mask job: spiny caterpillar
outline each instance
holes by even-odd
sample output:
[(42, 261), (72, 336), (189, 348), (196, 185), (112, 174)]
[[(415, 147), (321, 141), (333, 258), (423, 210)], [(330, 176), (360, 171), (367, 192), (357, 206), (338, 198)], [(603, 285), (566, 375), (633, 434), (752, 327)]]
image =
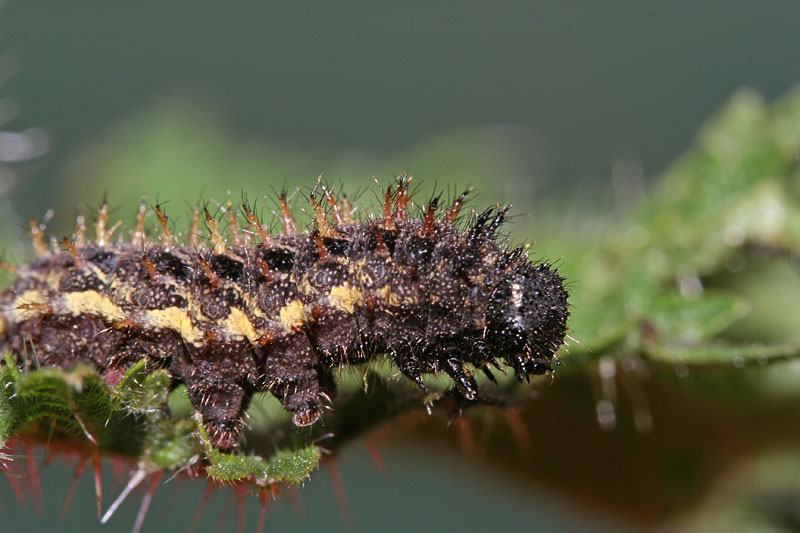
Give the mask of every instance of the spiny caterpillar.
[[(109, 228), (107, 203), (97, 213), (95, 241), (87, 241), (85, 224), (81, 218), (75, 233), (50, 251), (43, 239), (43, 227), (32, 220), (31, 233), (38, 260), (15, 269), (17, 280), (0, 298), (0, 348), (13, 352), (19, 362), (35, 357), (39, 365), (69, 369), (80, 363), (94, 365), (112, 386), (130, 367), (145, 358), (150, 369), (167, 368), (175, 385), (185, 383), (192, 405), (200, 414), (214, 447), (236, 449), (244, 410), (254, 392), (266, 390), (278, 398), (297, 426), (313, 425), (336, 392), (332, 372), (343, 366), (369, 362), (378, 354), (388, 354), (403, 374), (424, 388), (422, 375), (445, 373), (455, 382), (454, 394), (466, 400), (481, 400), (472, 369), (479, 369), (491, 377), (490, 366), (510, 365), (519, 380), (550, 371), (552, 358), (563, 342), (568, 314), (567, 294), (557, 271), (544, 264), (529, 264), (526, 250), (498, 244), (496, 236), (509, 208), (496, 205), (471, 218), (466, 225), (456, 223), (467, 193), (462, 194), (438, 217), (439, 195), (427, 204), (418, 219), (409, 216), (408, 178), (402, 177), (384, 193), (382, 214), (354, 222), (346, 196), (339, 202), (328, 187), (318, 199), (316, 187), (309, 196), (315, 219), (315, 230), (299, 234), (284, 192), (279, 198), (284, 234), (272, 235), (246, 201), (240, 209), (248, 228), (242, 227), (235, 209), (227, 210), (228, 236), (209, 212), (195, 208), (188, 243), (179, 244), (160, 205), (155, 207), (161, 234), (156, 239), (145, 232), (145, 203), (140, 207), (130, 242), (111, 240), (117, 225)], [(206, 243), (199, 235), (203, 217), (209, 236)]]

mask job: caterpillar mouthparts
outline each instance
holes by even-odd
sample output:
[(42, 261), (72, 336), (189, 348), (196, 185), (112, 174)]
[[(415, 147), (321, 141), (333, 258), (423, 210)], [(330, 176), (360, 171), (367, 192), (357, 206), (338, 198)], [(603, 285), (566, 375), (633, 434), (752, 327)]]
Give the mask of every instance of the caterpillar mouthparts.
[[(510, 249), (496, 240), (509, 208), (500, 206), (489, 207), (463, 228), (456, 222), (467, 193), (460, 194), (441, 215), (437, 215), (439, 195), (428, 202), (418, 219), (409, 215), (408, 177), (385, 190), (383, 211), (377, 216), (354, 222), (346, 196), (340, 201), (324, 186), (322, 198), (310, 193), (316, 229), (299, 235), (284, 193), (279, 200), (284, 233), (272, 236), (246, 201), (239, 212), (227, 209), (227, 236), (207, 210), (195, 209), (187, 243), (179, 244), (160, 205), (154, 208), (161, 227), (159, 237), (148, 236), (144, 226), (146, 205), (140, 207), (130, 242), (111, 239), (118, 225), (108, 228), (108, 206), (104, 203), (97, 214), (95, 240), (88, 242), (82, 218), (73, 236), (51, 252), (43, 240), (43, 227), (32, 220), (31, 233), (37, 260), (14, 269), (18, 279), (0, 297), (0, 348), (11, 351), (21, 363), (24, 354), (34, 352), (40, 365), (69, 369), (80, 363), (92, 365), (113, 385), (128, 368), (146, 358), (148, 369), (168, 369), (174, 384), (185, 383), (194, 409), (200, 413), (213, 445), (222, 449), (236, 448), (244, 410), (254, 392), (266, 390), (279, 399), (297, 426), (313, 425), (336, 392), (332, 372), (343, 366), (368, 362), (380, 354), (388, 354), (402, 374), (423, 388), (422, 375), (444, 373), (454, 381), (454, 393), (468, 400), (481, 400), (473, 368), (491, 374), (490, 367), (510, 366), (519, 379), (549, 372), (554, 355), (565, 339), (568, 305), (562, 277), (547, 264), (531, 264), (523, 247)], [(200, 225), (205, 222), (209, 238), (200, 239)]]

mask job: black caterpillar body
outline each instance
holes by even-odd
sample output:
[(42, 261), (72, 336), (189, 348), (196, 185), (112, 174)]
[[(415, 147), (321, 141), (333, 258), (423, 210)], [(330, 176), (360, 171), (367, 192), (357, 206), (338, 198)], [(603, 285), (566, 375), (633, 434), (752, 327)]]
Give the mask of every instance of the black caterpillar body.
[(250, 229), (239, 229), (235, 210), (228, 210), (229, 236), (223, 239), (217, 220), (205, 213), (212, 247), (205, 248), (198, 238), (199, 214), (196, 210), (189, 244), (176, 244), (163, 211), (156, 209), (162, 228), (160, 239), (145, 237), (142, 207), (130, 242), (112, 242), (105, 205), (98, 214), (96, 241), (86, 242), (82, 226), (58, 251), (48, 252), (37, 224), (31, 226), (39, 260), (17, 268), (18, 280), (2, 296), (0, 347), (13, 351), (19, 360), (37, 358), (40, 365), (69, 368), (79, 363), (92, 364), (113, 383), (128, 367), (146, 357), (150, 368), (167, 368), (177, 383), (186, 383), (192, 404), (200, 412), (215, 447), (235, 448), (243, 414), (252, 392), (268, 390), (280, 400), (299, 427), (317, 422), (323, 404), (335, 395), (332, 371), (342, 366), (366, 362), (382, 352), (389, 355), (403, 374), (422, 386), (422, 374), (444, 372), (454, 380), (456, 393), (472, 401), (480, 398), (472, 370), (505, 363), (520, 379), (547, 372), (565, 336), (568, 305), (562, 278), (546, 264), (530, 264), (522, 248), (506, 249), (495, 238), (508, 209), (498, 206), (485, 210), (461, 232), (454, 225), (465, 195), (460, 196), (442, 216), (436, 216), (437, 197), (417, 221), (408, 217), (407, 179), (400, 179), (396, 190), (386, 190), (383, 216), (353, 223), (346, 200), (339, 204), (329, 190), (323, 190), (329, 213), (310, 195), (316, 215), (316, 230), (297, 235), (284, 195), (281, 200), (285, 234), (271, 237), (247, 205), (242, 208)]

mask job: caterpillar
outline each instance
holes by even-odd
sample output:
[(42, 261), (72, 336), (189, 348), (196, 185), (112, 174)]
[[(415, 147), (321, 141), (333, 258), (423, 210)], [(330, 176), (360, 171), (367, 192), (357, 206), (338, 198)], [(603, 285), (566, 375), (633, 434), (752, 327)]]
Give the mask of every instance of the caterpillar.
[[(17, 278), (0, 297), (0, 349), (11, 351), (20, 362), (33, 356), (39, 365), (70, 369), (81, 363), (94, 366), (112, 386), (130, 367), (145, 358), (149, 369), (167, 369), (175, 385), (183, 382), (215, 448), (237, 449), (244, 412), (253, 393), (267, 390), (278, 399), (297, 427), (313, 425), (336, 393), (332, 372), (339, 368), (368, 362), (385, 353), (404, 376), (424, 389), (423, 375), (444, 373), (453, 379), (453, 393), (468, 401), (482, 400), (473, 372), (510, 367), (520, 380), (549, 372), (555, 354), (564, 341), (569, 308), (562, 277), (546, 263), (530, 263), (527, 249), (498, 243), (498, 232), (507, 217), (508, 207), (496, 205), (470, 217), (458, 217), (469, 191), (458, 196), (438, 215), (440, 196), (433, 197), (417, 216), (409, 195), (409, 178), (403, 176), (383, 192), (382, 213), (354, 221), (349, 201), (323, 186), (319, 198), (317, 186), (309, 195), (314, 218), (313, 230), (299, 234), (284, 192), (279, 200), (283, 234), (269, 232), (248, 202), (225, 213), (228, 228), (224, 235), (219, 221), (205, 209), (195, 208), (187, 242), (179, 243), (160, 204), (154, 207), (161, 231), (156, 237), (145, 230), (146, 203), (140, 206), (130, 240), (114, 239), (106, 202), (96, 213), (95, 240), (88, 240), (85, 221), (80, 217), (75, 233), (51, 249), (44, 241), (43, 226), (32, 220), (31, 233), (37, 260), (14, 268)], [(201, 238), (201, 224), (206, 224), (207, 238)]]

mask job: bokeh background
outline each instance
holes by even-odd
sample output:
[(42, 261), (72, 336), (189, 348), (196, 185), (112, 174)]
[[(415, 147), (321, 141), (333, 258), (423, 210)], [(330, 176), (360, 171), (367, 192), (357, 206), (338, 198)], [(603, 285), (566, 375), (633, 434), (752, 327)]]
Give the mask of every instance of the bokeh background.
[[(800, 78), (800, 5), (793, 2), (414, 2), (264, 3), (48, 1), (7, 1), (0, 11), (0, 142), (3, 243), (8, 261), (28, 255), (26, 220), (52, 216), (48, 228), (56, 235), (67, 234), (80, 207), (95, 208), (107, 196), (116, 216), (130, 224), (143, 192), (151, 203), (163, 202), (177, 227), (186, 224), (190, 205), (237, 201), (243, 191), (270, 211), (281, 188), (312, 187), (318, 177), (358, 194), (362, 211), (374, 208), (374, 178), (383, 184), (408, 169), (423, 199), (436, 188), (452, 192), (477, 184), (476, 209), (495, 202), (513, 202), (512, 239), (536, 241), (535, 255), (570, 265), (555, 236), (613, 223), (650, 191), (664, 169), (691, 144), (697, 128), (739, 88), (753, 87), (768, 101), (790, 90)], [(653, 424), (648, 433), (629, 422), (607, 432), (597, 422), (598, 381), (592, 373), (575, 372), (539, 390), (525, 413), (526, 436), (484, 428), (469, 432), (435, 421), (414, 420), (373, 437), (385, 460), (388, 479), (374, 466), (362, 442), (343, 450), (340, 465), (351, 517), (346, 526), (326, 472), (319, 473), (303, 488), (301, 517), (285, 497), (269, 507), (268, 531), (582, 530), (592, 531), (648, 529), (716, 511), (736, 488), (770, 472), (790, 483), (800, 467), (796, 459), (760, 453), (799, 436), (785, 420), (798, 413), (793, 403), (753, 409), (737, 392), (740, 376), (726, 369), (702, 375), (703, 385), (681, 389), (667, 380), (645, 388)], [(62, 524), (56, 522), (72, 471), (58, 460), (43, 473), (45, 513), (19, 505), (6, 481), (0, 479), (3, 528), (9, 531), (98, 531), (90, 478), (85, 473)], [(179, 530), (189, 525), (204, 485), (178, 480), (161, 489), (143, 530)], [(197, 531), (233, 530), (235, 510), (224, 490), (213, 499)], [(777, 490), (774, 502), (786, 509), (776, 530), (798, 527), (794, 492)], [(129, 530), (139, 502), (134, 496), (101, 531)], [(697, 389), (716, 390), (731, 402), (697, 400)], [(248, 529), (258, 521), (255, 500), (248, 507)], [(117, 494), (109, 473), (106, 503)], [(496, 426), (509, 422), (499, 414)]]

